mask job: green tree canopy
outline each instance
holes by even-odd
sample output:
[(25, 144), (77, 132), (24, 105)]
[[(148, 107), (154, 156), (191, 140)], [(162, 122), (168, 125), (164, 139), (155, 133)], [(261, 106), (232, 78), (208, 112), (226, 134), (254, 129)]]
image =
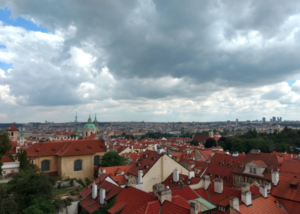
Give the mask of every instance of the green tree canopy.
[(17, 213), (17, 211), (18, 205), (16, 201), (7, 194), (6, 188), (2, 185), (0, 185), (0, 213), (9, 213), (14, 214), (12, 213)]
[(52, 191), (54, 187), (55, 182), (54, 178), (50, 177), (49, 175), (30, 168), (30, 169), (21, 171), (17, 174), (12, 177), (8, 184), (7, 190), (9, 194), (11, 194), (15, 201), (18, 201), (19, 210), (22, 210), (32, 205), (34, 200), (38, 198), (50, 201), (53, 197)]
[(231, 152), (232, 151), (238, 151), (240, 153), (247, 151), (246, 150), (245, 144), (243, 140), (242, 142), (242, 140), (238, 138), (234, 138), (232, 142)]
[(2, 130), (0, 130), (0, 159), (2, 159), (2, 158), (12, 147), (10, 143), (10, 139), (8, 133)]
[(199, 146), (199, 141), (197, 140), (191, 140), (193, 141), (189, 141), (190, 145), (193, 146)]
[(217, 146), (216, 145), (216, 141), (212, 138), (210, 138), (206, 140), (205, 145), (204, 143), (205, 148), (209, 148)]
[(126, 165), (128, 161), (125, 157), (120, 155), (116, 152), (107, 152), (104, 156), (103, 155), (101, 159), (101, 163), (100, 165), (104, 167), (115, 166), (117, 166)]

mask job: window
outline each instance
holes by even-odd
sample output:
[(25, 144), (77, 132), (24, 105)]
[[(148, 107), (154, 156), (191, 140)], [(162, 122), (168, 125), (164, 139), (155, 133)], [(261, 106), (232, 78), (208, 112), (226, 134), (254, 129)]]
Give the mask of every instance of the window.
[(100, 162), (100, 156), (94, 156), (94, 166), (98, 166)]
[(256, 168), (252, 167), (250, 167), (250, 173), (255, 174), (256, 174)]
[(250, 169), (250, 173), (253, 173), (252, 168), (251, 166)]
[(13, 136), (13, 132), (11, 132), (11, 136)]
[(240, 181), (239, 176), (236, 176), (236, 182), (239, 183)]
[(44, 171), (49, 171), (50, 169), (50, 161), (48, 160), (43, 160), (41, 163), (41, 170)]
[(74, 163), (74, 171), (81, 171), (82, 169), (82, 161), (80, 160), (76, 160)]
[(253, 168), (253, 173), (256, 174), (256, 168)]

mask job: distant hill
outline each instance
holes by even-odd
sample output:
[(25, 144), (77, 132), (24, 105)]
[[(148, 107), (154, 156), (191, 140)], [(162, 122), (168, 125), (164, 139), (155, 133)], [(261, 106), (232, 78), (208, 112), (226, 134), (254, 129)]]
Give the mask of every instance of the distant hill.
[[(13, 123), (0, 123), (0, 129), (5, 130), (9, 128), (9, 126)], [(17, 128), (19, 128), (21, 125), (22, 124), (14, 123), (14, 126)]]

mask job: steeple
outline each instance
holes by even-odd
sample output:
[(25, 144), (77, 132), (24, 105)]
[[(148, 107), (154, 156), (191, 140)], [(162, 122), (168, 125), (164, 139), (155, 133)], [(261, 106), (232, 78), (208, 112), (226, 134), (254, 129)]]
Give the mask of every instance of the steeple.
[(77, 113), (76, 111), (75, 122), (76, 124), (78, 122), (77, 117)]
[(88, 123), (92, 123), (92, 121), (90, 116), (89, 114)]
[(20, 137), (21, 139), (24, 138), (23, 131), (23, 124), (21, 127), (21, 133)]

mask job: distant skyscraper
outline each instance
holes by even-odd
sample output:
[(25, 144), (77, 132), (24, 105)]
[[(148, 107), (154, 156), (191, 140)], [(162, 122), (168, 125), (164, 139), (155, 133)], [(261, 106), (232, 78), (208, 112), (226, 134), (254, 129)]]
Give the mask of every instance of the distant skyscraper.
[(238, 119), (236, 119), (236, 125), (238, 125)]
[(263, 124), (264, 123), (266, 122), (266, 118), (264, 116), (262, 119)]
[(280, 122), (282, 122), (282, 117), (280, 117)]
[(272, 118), (273, 123), (274, 122), (276, 122), (276, 117), (274, 115)]
[(77, 123), (78, 122), (77, 117), (77, 113), (76, 111), (75, 121), (73, 122)]

